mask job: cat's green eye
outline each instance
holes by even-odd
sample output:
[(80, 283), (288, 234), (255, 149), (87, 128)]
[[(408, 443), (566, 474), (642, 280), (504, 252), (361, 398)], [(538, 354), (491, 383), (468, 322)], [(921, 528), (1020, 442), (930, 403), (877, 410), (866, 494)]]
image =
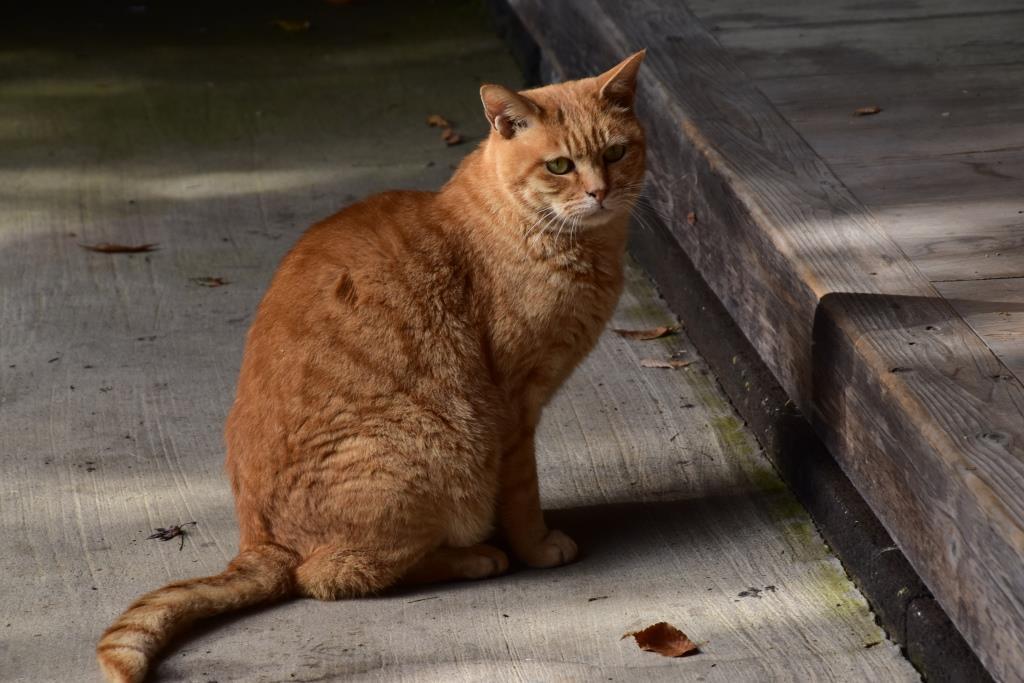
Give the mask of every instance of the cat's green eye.
[(574, 169), (574, 164), (568, 157), (560, 157), (546, 162), (546, 166), (547, 170), (556, 175), (563, 175)]
[(604, 161), (613, 162), (620, 160), (624, 155), (626, 151), (625, 145), (619, 144), (615, 144), (606, 148), (603, 154)]

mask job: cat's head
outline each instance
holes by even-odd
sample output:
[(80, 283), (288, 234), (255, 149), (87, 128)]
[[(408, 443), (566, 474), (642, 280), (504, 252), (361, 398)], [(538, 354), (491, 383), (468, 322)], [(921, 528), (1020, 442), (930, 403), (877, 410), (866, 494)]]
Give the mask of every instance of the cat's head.
[(537, 217), (538, 225), (549, 230), (562, 228), (581, 229), (598, 226), (631, 210), (643, 182), (645, 163), (645, 142), (643, 130), (634, 113), (637, 74), (646, 51), (639, 51), (599, 76), (518, 92), (496, 85), (483, 85), (480, 95), (491, 130), (487, 145), (487, 157), (495, 164), (499, 181), (510, 196)]

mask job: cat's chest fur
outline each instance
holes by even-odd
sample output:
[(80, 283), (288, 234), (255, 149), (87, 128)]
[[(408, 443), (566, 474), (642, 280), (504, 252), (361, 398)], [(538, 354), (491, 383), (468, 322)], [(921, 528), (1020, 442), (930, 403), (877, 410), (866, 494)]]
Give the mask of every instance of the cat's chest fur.
[[(581, 246), (552, 253), (532, 251), (510, 260), (499, 276), (491, 330), (492, 353), (504, 389), (515, 396), (528, 396), (527, 401), (544, 403), (593, 346), (611, 315), (621, 292), (623, 250), (617, 240), (588, 248)], [(524, 406), (530, 412), (540, 406)]]

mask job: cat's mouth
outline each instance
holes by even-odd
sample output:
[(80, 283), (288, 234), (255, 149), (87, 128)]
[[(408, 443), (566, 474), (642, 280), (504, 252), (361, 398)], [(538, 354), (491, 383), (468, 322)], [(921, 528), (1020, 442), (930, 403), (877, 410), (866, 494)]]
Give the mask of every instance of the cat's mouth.
[(539, 210), (534, 226), (528, 231), (532, 233), (544, 233), (569, 235), (600, 228), (624, 213), (628, 213), (629, 209), (613, 198), (599, 204), (595, 202), (575, 202), (564, 205), (550, 205)]
[(580, 226), (593, 227), (600, 226), (621, 215), (624, 210), (614, 198), (610, 198), (601, 203), (589, 202), (566, 211), (570, 221), (577, 222)]
[(606, 206), (581, 212), (577, 218), (579, 225), (587, 227), (597, 227), (608, 222), (613, 218), (617, 216), (617, 212)]
[(554, 213), (552, 218), (544, 228), (545, 232), (557, 234), (573, 234), (598, 228), (607, 223), (614, 217), (616, 213), (606, 208), (597, 208), (599, 209), (570, 212), (566, 211), (558, 211)]

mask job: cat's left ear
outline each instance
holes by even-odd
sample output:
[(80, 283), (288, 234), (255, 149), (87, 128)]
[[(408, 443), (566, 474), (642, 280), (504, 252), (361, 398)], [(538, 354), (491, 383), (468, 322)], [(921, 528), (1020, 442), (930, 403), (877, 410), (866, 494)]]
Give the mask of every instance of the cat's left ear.
[(631, 110), (635, 98), (637, 75), (641, 64), (646, 54), (646, 48), (631, 55), (610, 70), (598, 76), (597, 81), (599, 89), (599, 96), (613, 104)]
[(540, 107), (527, 97), (519, 93), (514, 92), (502, 86), (489, 84), (481, 86), (480, 93), (486, 116), (492, 128), (499, 132), (503, 138), (508, 139), (512, 138), (518, 129), (529, 127), (540, 113)]

